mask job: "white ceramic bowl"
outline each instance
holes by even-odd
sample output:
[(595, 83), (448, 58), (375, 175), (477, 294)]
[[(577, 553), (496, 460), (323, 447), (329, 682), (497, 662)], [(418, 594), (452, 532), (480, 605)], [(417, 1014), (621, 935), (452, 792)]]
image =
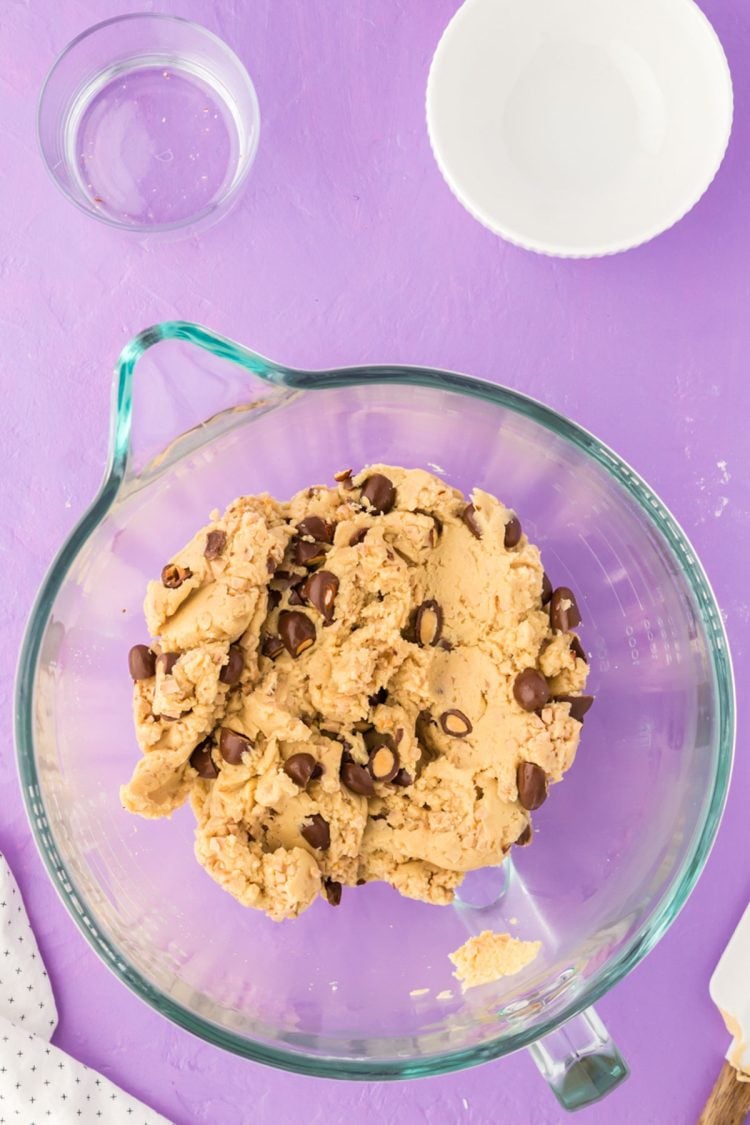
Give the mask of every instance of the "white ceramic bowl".
[(731, 130), (733, 103), (731, 77), (723, 49), (711, 25), (693, 0), (466, 0), (446, 29), (433, 59), (427, 86), (427, 123), (434, 154), (448, 185), (471, 214), (491, 230), (526, 249), (567, 257), (592, 257), (621, 251), (645, 242), (673, 225), (695, 205), (712, 181), (723, 159)]

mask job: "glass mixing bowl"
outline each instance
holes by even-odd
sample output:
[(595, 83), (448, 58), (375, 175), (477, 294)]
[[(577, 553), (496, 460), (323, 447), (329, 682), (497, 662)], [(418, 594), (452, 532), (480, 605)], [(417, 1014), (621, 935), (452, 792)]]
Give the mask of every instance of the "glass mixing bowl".
[[(106, 964), (138, 995), (173, 1021), (223, 1048), (278, 1067), (331, 1077), (382, 1079), (437, 1074), (529, 1047), (564, 1105), (574, 1107), (598, 1097), (628, 1072), (590, 1005), (636, 965), (674, 920), (700, 872), (717, 828), (730, 773), (734, 724), (733, 683), (725, 633), (711, 589), (687, 539), (663, 504), (633, 471), (594, 437), (546, 407), (507, 389), (454, 374), (417, 368), (373, 367), (311, 373), (285, 368), (190, 323), (166, 323), (145, 331), (124, 350), (116, 373), (109, 464), (100, 494), (57, 556), (33, 610), (20, 661), (17, 703), (17, 739), (20, 775), (31, 824), (48, 871), (76, 923)], [(454, 907), (436, 907), (404, 899), (383, 883), (348, 891), (335, 911), (322, 900), (296, 921), (277, 924), (239, 905), (201, 870), (192, 856), (193, 816), (184, 808), (169, 821), (144, 821), (122, 811), (117, 792), (139, 756), (132, 728), (127, 649), (146, 638), (141, 606), (147, 581), (208, 515), (241, 494), (267, 490), (281, 499), (340, 470), (374, 461), (429, 468), (465, 491), (479, 485), (516, 507), (554, 582), (575, 588), (581, 605), (596, 706), (588, 715), (576, 764), (534, 818), (535, 840), (502, 867), (470, 875)], [(544, 943), (540, 954), (524, 972), (461, 995), (447, 953), (487, 927)]]

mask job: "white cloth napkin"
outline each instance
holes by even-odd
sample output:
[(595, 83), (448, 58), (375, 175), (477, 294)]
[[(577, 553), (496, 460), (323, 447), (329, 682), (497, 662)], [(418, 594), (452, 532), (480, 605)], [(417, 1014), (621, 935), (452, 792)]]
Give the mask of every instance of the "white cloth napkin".
[(0, 1125), (169, 1125), (167, 1119), (149, 1109), (94, 1071), (72, 1059), (49, 1042), (57, 1024), (57, 1012), (51, 986), (15, 880), (4, 858), (0, 853)]

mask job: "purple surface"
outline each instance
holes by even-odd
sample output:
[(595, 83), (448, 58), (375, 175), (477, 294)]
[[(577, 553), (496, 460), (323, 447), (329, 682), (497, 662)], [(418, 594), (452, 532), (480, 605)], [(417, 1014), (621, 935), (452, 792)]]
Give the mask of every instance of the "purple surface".
[[(750, 673), (750, 599), (746, 577), (750, 511), (747, 354), (750, 343), (750, 70), (750, 9), (727, 0), (703, 2), (725, 45), (735, 80), (736, 123), (725, 165), (708, 195), (685, 221), (649, 246), (597, 263), (547, 260), (504, 245), (471, 220), (446, 189), (430, 155), (422, 116), (428, 61), (457, 0), (407, 4), (405, 0), (272, 0), (163, 3), (164, 10), (202, 20), (243, 56), (256, 82), (264, 121), (256, 167), (239, 210), (198, 240), (148, 246), (110, 231), (79, 214), (54, 191), (33, 141), (36, 94), (51, 60), (72, 36), (98, 19), (143, 5), (33, 0), (6, 4), (0, 24), (0, 128), (4, 170), (0, 182), (0, 262), (2, 330), (0, 444), (4, 454), (0, 690), (5, 717), (0, 840), (22, 888), (54, 985), (62, 1018), (55, 1042), (182, 1125), (193, 1123), (386, 1121), (551, 1123), (566, 1120), (525, 1054), (437, 1080), (374, 1086), (326, 1082), (282, 1074), (227, 1056), (163, 1022), (114, 979), (85, 944), (47, 882), (22, 810), (11, 749), (10, 714), (13, 667), (28, 607), (49, 559), (97, 489), (105, 458), (110, 370), (121, 346), (140, 328), (167, 317), (193, 318), (280, 360), (306, 367), (394, 360), (453, 368), (509, 384), (546, 401), (591, 429), (635, 465), (670, 505), (704, 560), (727, 621), (740, 689)], [(581, 1122), (693, 1122), (718, 1070), (728, 1038), (706, 992), (708, 977), (750, 894), (747, 818), (742, 799), (750, 784), (744, 711), (741, 706), (737, 765), (723, 826), (704, 874), (683, 913), (656, 951), (598, 1007), (631, 1066), (633, 1077), (606, 1102), (577, 1116)]]

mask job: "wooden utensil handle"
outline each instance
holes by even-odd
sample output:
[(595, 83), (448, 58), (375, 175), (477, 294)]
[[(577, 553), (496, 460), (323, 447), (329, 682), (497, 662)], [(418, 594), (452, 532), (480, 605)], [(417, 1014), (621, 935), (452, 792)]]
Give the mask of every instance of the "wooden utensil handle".
[(699, 1119), (698, 1125), (743, 1125), (746, 1117), (750, 1112), (750, 1082), (742, 1082), (737, 1079), (737, 1070), (725, 1061), (716, 1082)]

